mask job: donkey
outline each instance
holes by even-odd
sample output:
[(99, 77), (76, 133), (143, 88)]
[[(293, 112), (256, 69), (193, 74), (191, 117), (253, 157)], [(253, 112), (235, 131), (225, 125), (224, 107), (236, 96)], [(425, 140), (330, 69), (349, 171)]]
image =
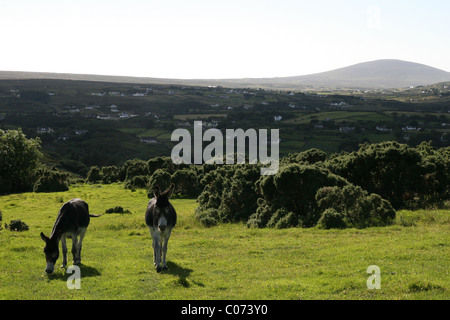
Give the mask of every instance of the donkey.
[(170, 204), (169, 200), (173, 193), (175, 188), (173, 183), (167, 190), (161, 193), (159, 186), (156, 186), (154, 194), (154, 198), (151, 199), (148, 204), (145, 216), (145, 222), (149, 229), (152, 238), (154, 255), (154, 264), (158, 273), (159, 273), (163, 270), (167, 270), (166, 257), (168, 241), (172, 230), (176, 223), (177, 217), (174, 207)]
[[(101, 215), (93, 215), (89, 214), (88, 204), (84, 201), (80, 199), (72, 199), (62, 205), (59, 212), (50, 237), (45, 236), (41, 231), (40, 235), (45, 244), (44, 250), (47, 265), (45, 271), (49, 274), (53, 273), (55, 264), (59, 256), (59, 248), (58, 246), (60, 239), (62, 244), (63, 260), (61, 268), (65, 268), (67, 264), (67, 252), (66, 237), (72, 238), (72, 252), (74, 265), (81, 264), (81, 251), (83, 239), (90, 221), (90, 217), (98, 217)], [(79, 235), (79, 241), (76, 240)]]

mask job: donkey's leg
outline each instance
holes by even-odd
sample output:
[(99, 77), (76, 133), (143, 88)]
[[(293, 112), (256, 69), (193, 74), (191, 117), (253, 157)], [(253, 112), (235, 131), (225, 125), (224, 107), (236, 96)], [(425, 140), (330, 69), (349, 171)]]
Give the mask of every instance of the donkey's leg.
[(61, 267), (61, 268), (65, 268), (67, 265), (67, 249), (66, 238), (64, 234), (61, 238), (62, 249), (63, 257), (63, 261)]
[(151, 234), (152, 238), (152, 242), (153, 250), (154, 256), (153, 254), (154, 260), (154, 264), (157, 269), (157, 272), (160, 272), (162, 269), (160, 265), (161, 263), (161, 248), (160, 241), (161, 241), (159, 233), (151, 228), (150, 229)]
[(77, 248), (76, 258), (74, 258), (74, 264), (80, 264), (81, 262), (81, 255), (82, 243), (87, 230), (86, 228), (82, 228), (79, 235), (79, 239), (77, 242)]
[(76, 263), (77, 255), (77, 236), (79, 236), (75, 233), (73, 233), (71, 234), (72, 244), (72, 248), (71, 250), (73, 258), (73, 264), (78, 264)]
[(168, 243), (170, 236), (170, 231), (168, 231), (168, 232), (164, 238), (163, 240), (162, 251), (162, 266), (164, 270), (168, 270), (168, 268), (166, 262), (166, 258)]

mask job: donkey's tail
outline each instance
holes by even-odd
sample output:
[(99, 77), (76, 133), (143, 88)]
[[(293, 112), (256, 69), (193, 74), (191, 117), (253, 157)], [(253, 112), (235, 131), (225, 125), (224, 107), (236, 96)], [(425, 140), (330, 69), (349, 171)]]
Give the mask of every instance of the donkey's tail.
[(94, 218), (102, 216), (101, 214), (99, 215), (97, 215), (89, 214), (90, 217), (94, 217)]

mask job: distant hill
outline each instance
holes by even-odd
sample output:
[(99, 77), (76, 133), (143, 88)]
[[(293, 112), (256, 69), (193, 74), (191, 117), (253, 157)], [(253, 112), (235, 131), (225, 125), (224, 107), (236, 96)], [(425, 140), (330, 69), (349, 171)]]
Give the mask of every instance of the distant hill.
[(189, 80), (179, 79), (154, 78), (74, 74), (29, 72), (0, 71), (0, 79), (50, 79), (73, 80), (149, 84), (168, 84), (202, 86), (246, 87), (253, 88), (292, 89), (345, 89), (358, 88), (363, 89), (394, 88), (404, 88), (412, 86), (427, 85), (443, 82), (450, 81), (450, 73), (436, 68), (421, 64), (399, 60), (387, 59), (361, 63), (326, 72), (308, 75), (289, 77), (267, 78), (216, 79), (193, 79)]
[(330, 86), (372, 88), (399, 88), (422, 85), (429, 85), (450, 80), (450, 73), (442, 70), (421, 64), (399, 60), (377, 60), (375, 61), (362, 63), (326, 72), (304, 76), (285, 78), (283, 79), (290, 83), (295, 83), (314, 86)]

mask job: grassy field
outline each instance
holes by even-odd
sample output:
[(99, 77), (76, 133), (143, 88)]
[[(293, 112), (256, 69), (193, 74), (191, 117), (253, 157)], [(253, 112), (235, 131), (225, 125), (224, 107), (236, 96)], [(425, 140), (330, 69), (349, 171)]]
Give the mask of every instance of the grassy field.
[[(45, 194), (27, 193), (0, 197), (0, 207), (3, 217), (3, 224), (19, 218), (30, 226), (29, 231), (15, 232), (3, 228), (0, 232), (0, 299), (258, 299), (449, 299), (450, 281), (449, 271), (450, 259), (450, 211), (403, 211), (398, 213), (395, 225), (383, 228), (337, 230), (301, 229), (276, 230), (268, 229), (248, 229), (244, 224), (227, 224), (208, 229), (200, 225), (194, 218), (195, 200), (172, 199), (178, 213), (178, 223), (169, 242), (168, 259), (169, 271), (157, 274), (152, 264), (151, 236), (143, 221), (147, 200), (144, 189), (133, 192), (116, 184), (107, 186), (93, 185), (74, 186), (68, 192)], [(45, 274), (44, 244), (39, 235), (41, 231), (49, 236), (57, 213), (62, 203), (78, 196), (89, 203), (91, 213), (98, 214), (117, 205), (129, 210), (131, 214), (108, 214), (92, 219), (83, 243), (80, 290), (68, 290), (66, 283), (69, 276), (62, 268), (49, 276)], [(381, 290), (368, 290), (366, 284), (368, 278), (367, 267), (377, 264), (381, 271)], [(69, 266), (72, 257), (69, 251)], [(61, 255), (56, 265), (61, 264)]]

